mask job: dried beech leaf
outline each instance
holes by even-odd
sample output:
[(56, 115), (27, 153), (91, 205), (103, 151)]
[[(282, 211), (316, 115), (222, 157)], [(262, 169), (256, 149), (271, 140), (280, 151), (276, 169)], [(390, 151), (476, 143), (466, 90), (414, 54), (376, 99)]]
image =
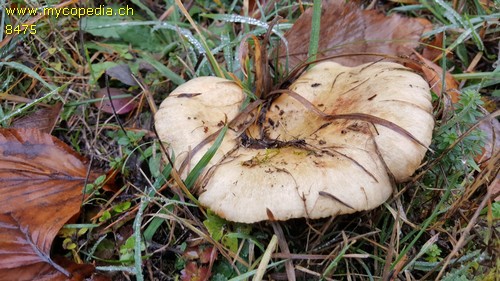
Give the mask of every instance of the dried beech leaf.
[(107, 113), (113, 114), (113, 105), (116, 112), (116, 114), (124, 114), (128, 113), (137, 107), (137, 103), (134, 101), (132, 96), (128, 97), (121, 98), (117, 98), (117, 96), (122, 96), (127, 94), (120, 88), (109, 88), (109, 92), (112, 99), (112, 104), (108, 96), (108, 88), (102, 88), (96, 93), (95, 98), (101, 98), (101, 101), (94, 103), (96, 107)]
[[(358, 53), (381, 53), (391, 55), (409, 55), (412, 49), (417, 46), (422, 33), (431, 27), (430, 22), (424, 19), (406, 18), (399, 15), (386, 16), (374, 10), (362, 10), (356, 3), (339, 0), (323, 1), (320, 31), (319, 52), (317, 58), (343, 54)], [(307, 60), (308, 44), (311, 32), (312, 9), (308, 9), (295, 23), (291, 29), (285, 35), (288, 42), (289, 60), (288, 65), (292, 68)], [(346, 66), (355, 66), (380, 59), (379, 56), (349, 56), (336, 58), (332, 60)], [(279, 52), (282, 64), (286, 62), (286, 48), (282, 43)]]
[(59, 117), (62, 107), (62, 103), (58, 103), (52, 106), (41, 108), (28, 115), (22, 117), (13, 121), (12, 126), (14, 128), (35, 128), (45, 133), (51, 133)]
[(81, 205), (83, 187), (87, 173), (87, 169), (83, 159), (64, 143), (57, 139), (36, 129), (0, 129), (0, 206), (2, 206), (0, 214), (0, 275), (3, 280), (79, 280), (71, 278), (71, 269), (66, 269), (53, 261), (50, 256), (50, 250), (54, 238), (62, 226), (73, 216), (78, 213)]

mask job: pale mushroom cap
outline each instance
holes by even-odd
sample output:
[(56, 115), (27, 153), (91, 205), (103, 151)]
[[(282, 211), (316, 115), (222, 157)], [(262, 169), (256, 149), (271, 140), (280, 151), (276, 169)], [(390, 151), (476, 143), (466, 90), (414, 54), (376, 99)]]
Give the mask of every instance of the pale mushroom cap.
[[(432, 106), (429, 86), (424, 79), (407, 68), (399, 64), (388, 62), (371, 63), (351, 68), (332, 62), (324, 62), (309, 70), (291, 85), (289, 89), (301, 95), (326, 114), (331, 115), (361, 113), (381, 118), (397, 125), (409, 132), (425, 146), (419, 144), (407, 137), (393, 130), (375, 123), (376, 131), (374, 131), (376, 141), (385, 162), (397, 181), (404, 181), (413, 174), (420, 164), (431, 142), (434, 120), (432, 114)], [(279, 109), (273, 105), (267, 115), (274, 125), (269, 131), (271, 138), (292, 139), (321, 140), (326, 141), (325, 146), (353, 143), (348, 132), (358, 129), (359, 121), (353, 120), (338, 121), (319, 131), (316, 131), (330, 121), (321, 118), (315, 113), (307, 109), (302, 103), (287, 95), (282, 95), (273, 103), (279, 105)]]
[[(229, 220), (249, 223), (269, 219), (284, 220), (303, 217), (317, 218), (372, 209), (387, 200), (392, 190), (388, 177), (382, 164), (377, 162), (376, 156), (368, 151), (354, 148), (337, 148), (338, 153), (333, 156), (322, 153), (315, 155), (300, 149), (285, 147), (287, 148), (262, 150), (256, 155), (256, 149), (240, 148), (224, 160), (212, 173), (208, 173), (204, 178), (208, 181), (203, 183), (205, 191), (200, 195), (199, 199), (202, 204), (209, 207), (220, 216)], [(340, 153), (359, 160), (356, 164), (350, 159), (341, 155)], [(326, 193), (321, 196), (320, 192)]]
[[(239, 112), (245, 96), (241, 88), (231, 81), (216, 77), (198, 77), (176, 88), (161, 104), (155, 118), (155, 127), (161, 140), (169, 144), (176, 156), (176, 163), (181, 164), (195, 147), (209, 136), (223, 127), (226, 121), (233, 119)], [(219, 159), (239, 143), (234, 132), (228, 130), (222, 143), (209, 165), (217, 163)], [(189, 164), (192, 169), (213, 143), (209, 143), (192, 156)]]
[[(421, 77), (399, 64), (382, 62), (368, 64), (352, 68), (344, 67), (332, 61), (318, 64), (295, 81), (289, 89), (306, 99), (325, 115), (362, 114), (365, 119), (329, 119), (320, 115), (290, 95), (282, 95), (273, 102), (268, 111), (263, 126), (269, 140), (278, 140), (282, 144), (275, 148), (264, 148), (243, 147), (235, 132), (229, 129), (220, 149), (198, 182), (201, 187), (199, 201), (222, 217), (234, 221), (250, 223), (268, 219), (284, 220), (303, 217), (318, 218), (372, 209), (386, 201), (392, 193), (391, 174), (397, 182), (409, 178), (419, 166), (430, 143), (433, 126), (432, 109), (428, 85)], [(244, 99), (243, 91), (234, 84), (222, 78), (196, 78), (177, 89), (163, 102), (156, 118), (156, 125), (161, 139), (168, 142), (177, 154), (185, 154), (210, 134), (219, 129), (225, 113), (229, 121), (236, 116)], [(251, 137), (259, 140), (261, 129), (254, 124), (246, 133)], [(193, 156), (192, 165), (196, 163), (211, 145), (207, 145)], [(190, 98), (178, 97), (181, 93), (202, 93)], [(214, 84), (198, 86), (199, 79)], [(186, 124), (187, 116), (202, 118), (195, 122), (192, 117)], [(410, 133), (420, 144), (401, 132)], [(199, 126), (206, 126), (205, 132), (200, 133)], [(162, 125), (166, 118), (170, 125)], [(172, 112), (159, 113), (165, 109)]]

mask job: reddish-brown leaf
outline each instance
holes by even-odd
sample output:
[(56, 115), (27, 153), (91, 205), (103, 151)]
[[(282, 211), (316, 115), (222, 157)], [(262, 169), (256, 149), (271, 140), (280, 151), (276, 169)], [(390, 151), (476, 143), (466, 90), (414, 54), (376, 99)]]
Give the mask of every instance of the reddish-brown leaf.
[(53, 240), (59, 230), (71, 217), (79, 212), (82, 199), (82, 192), (87, 172), (85, 161), (68, 146), (59, 140), (36, 129), (0, 129), (0, 207), (0, 274), (0, 279), (5, 280), (79, 280), (71, 274), (72, 268), (66, 269), (52, 260), (50, 256), (50, 251)]
[(216, 257), (214, 249), (212, 246), (196, 245), (197, 246), (188, 247), (181, 256), (186, 260), (196, 260), (202, 264), (206, 264), (212, 262)]
[(444, 78), (445, 86), (443, 90), (443, 69), (439, 66), (433, 62), (425, 58), (421, 55), (416, 52), (414, 52), (415, 57), (423, 64), (409, 64), (408, 66), (414, 69), (423, 73), (423, 77), (427, 80), (433, 91), (439, 96), (444, 92), (450, 96), (453, 103), (458, 102), (459, 98), (458, 83), (449, 72), (446, 72)]
[(45, 133), (51, 133), (59, 117), (62, 107), (62, 103), (56, 103), (55, 105), (48, 107), (43, 107), (37, 110), (32, 113), (22, 117), (13, 121), (12, 126), (14, 128), (35, 128)]
[[(342, 0), (333, 0), (331, 1), (323, 1), (320, 31), (319, 49), (318, 58), (335, 55), (355, 53), (381, 53), (391, 55), (409, 55), (412, 49), (418, 46), (421, 34), (432, 27), (428, 20), (415, 18), (406, 18), (399, 15), (386, 16), (374, 10), (363, 10), (355, 3)], [(289, 66), (293, 68), (307, 59), (311, 31), (312, 9), (308, 9), (285, 35), (288, 42), (289, 60)], [(380, 59), (381, 57), (358, 55), (336, 58), (332, 60), (347, 66), (354, 66)], [(285, 63), (286, 49), (283, 43), (279, 52), (282, 62)]]
[(96, 93), (95, 97), (102, 100), (93, 104), (99, 108), (103, 111), (107, 113), (113, 114), (113, 106), (117, 114), (124, 114), (128, 113), (137, 107), (137, 102), (134, 101), (132, 96), (126, 97), (116, 98), (119, 96), (127, 95), (122, 89), (118, 88), (109, 88), (109, 92), (111, 97), (112, 103), (108, 97), (108, 88), (102, 88)]
[(433, 61), (437, 59), (442, 56), (443, 52), (441, 49), (443, 46), (444, 33), (438, 33), (440, 34), (436, 34), (432, 40), (428, 42), (427, 43), (422, 52), (422, 56), (427, 59)]
[(185, 267), (181, 272), (181, 280), (184, 281), (204, 281), (209, 280), (211, 274), (208, 268), (204, 266), (198, 266), (196, 262), (190, 261), (191, 262), (187, 262)]
[(199, 250), (201, 250), (199, 254), (200, 259), (200, 263), (205, 264), (209, 264), (207, 263), (213, 262), (216, 257), (215, 250), (214, 252), (214, 247), (210, 246), (208, 247), (204, 247)]

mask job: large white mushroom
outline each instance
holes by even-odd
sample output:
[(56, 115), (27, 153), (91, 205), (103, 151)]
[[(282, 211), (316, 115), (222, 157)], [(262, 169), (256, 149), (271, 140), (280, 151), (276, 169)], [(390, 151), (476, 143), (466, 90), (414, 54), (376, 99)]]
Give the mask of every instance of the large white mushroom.
[[(268, 219), (281, 220), (304, 217), (319, 218), (375, 208), (388, 199), (392, 192), (391, 176), (397, 183), (408, 179), (420, 165), (430, 143), (434, 124), (429, 87), (425, 80), (407, 68), (395, 63), (379, 62), (350, 68), (331, 62), (325, 62), (316, 65), (300, 77), (267, 107), (267, 111), (242, 133), (241, 126), (230, 127), (219, 149), (198, 181), (199, 201), (222, 217), (233, 221), (250, 223)], [(209, 142), (200, 148), (192, 150), (224, 125), (225, 120), (234, 119), (241, 110), (245, 95), (242, 89), (229, 80), (212, 77), (200, 77), (181, 85), (164, 100), (154, 120), (160, 139), (170, 145), (179, 163), (186, 159), (192, 169), (214, 142)], [(249, 115), (256, 118), (260, 112), (254, 111)]]

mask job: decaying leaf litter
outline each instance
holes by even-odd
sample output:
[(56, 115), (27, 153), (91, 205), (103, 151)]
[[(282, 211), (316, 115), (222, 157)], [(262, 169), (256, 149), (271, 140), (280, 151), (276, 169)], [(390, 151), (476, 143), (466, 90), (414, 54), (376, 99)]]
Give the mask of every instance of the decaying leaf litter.
[[(220, 278), (242, 274), (252, 268), (257, 268), (257, 264), (251, 265), (253, 261), (257, 262), (259, 253), (270, 253), (265, 248), (273, 231), (279, 238), (279, 253), (274, 254), (276, 267), (273, 271), (269, 271), (271, 278), (280, 278), (280, 272), (284, 272), (278, 260), (289, 257), (295, 257), (299, 260), (289, 260), (285, 263), (286, 271), (286, 278), (291, 279), (295, 278), (299, 279), (314, 276), (323, 276), (328, 279), (331, 274), (337, 278), (342, 278), (349, 274), (361, 278), (361, 272), (395, 277), (399, 274), (411, 275), (416, 274), (424, 277), (433, 274), (433, 270), (427, 271), (421, 267), (412, 268), (426, 256), (430, 259), (432, 255), (424, 251), (428, 247), (436, 246), (440, 250), (449, 249), (450, 252), (459, 253), (464, 244), (461, 242), (454, 244), (448, 240), (436, 240), (435, 236), (427, 242), (433, 241), (431, 246), (427, 243), (423, 244), (419, 252), (412, 256), (412, 251), (418, 251), (420, 241), (425, 241), (426, 232), (422, 231), (413, 234), (411, 228), (417, 223), (423, 222), (425, 226), (421, 229), (427, 230), (436, 229), (441, 232), (446, 226), (437, 225), (430, 227), (432, 221), (424, 219), (427, 217), (434, 218), (438, 215), (432, 210), (426, 216), (425, 212), (417, 215), (411, 214), (410, 209), (417, 209), (410, 204), (406, 205), (407, 211), (404, 210), (406, 201), (404, 199), (407, 193), (400, 193), (395, 196), (386, 207), (385, 211), (380, 209), (370, 213), (361, 214), (367, 218), (366, 223), (357, 223), (349, 221), (349, 217), (344, 218), (340, 217), (317, 221), (303, 221), (292, 221), (285, 223), (272, 223), (274, 231), (262, 224), (255, 226), (242, 228), (242, 225), (227, 222), (210, 213), (206, 214), (206, 220), (201, 223), (205, 216), (198, 212), (204, 210), (193, 207), (188, 207), (190, 203), (186, 196), (196, 204), (197, 202), (187, 189), (180, 191), (176, 189), (176, 184), (171, 180), (169, 184), (159, 183), (156, 187), (163, 190), (167, 189), (166, 199), (170, 208), (164, 209), (164, 213), (153, 215), (165, 221), (168, 226), (160, 225), (158, 229), (150, 227), (159, 221), (154, 219), (145, 229), (144, 237), (149, 246), (143, 248), (141, 238), (137, 239), (140, 243), (135, 243), (129, 238), (136, 238), (140, 230), (136, 225), (131, 226), (131, 222), (136, 214), (141, 213), (145, 210), (139, 212), (138, 205), (128, 210), (131, 202), (133, 207), (138, 201), (128, 199), (142, 189), (137, 179), (142, 178), (157, 179), (169, 174), (167, 170), (164, 174), (154, 171), (158, 168), (156, 163), (160, 163), (162, 152), (160, 146), (154, 145), (147, 151), (141, 152), (139, 156), (135, 156), (127, 150), (140, 144), (144, 137), (154, 136), (154, 132), (148, 132), (147, 125), (135, 122), (126, 124), (124, 128), (128, 131), (125, 135), (122, 131), (113, 128), (114, 120), (103, 114), (94, 125), (102, 121), (104, 126), (93, 129), (89, 128), (88, 134), (83, 134), (85, 140), (81, 142), (91, 144), (81, 151), (88, 155), (93, 155), (95, 159), (111, 164), (110, 160), (95, 148), (95, 143), (104, 148), (97, 136), (106, 129), (116, 132), (110, 139), (121, 145), (120, 152), (131, 156), (121, 170), (123, 172), (128, 168), (135, 168), (146, 159), (147, 164), (140, 167), (139, 172), (126, 174), (117, 174), (115, 167), (107, 174), (111, 178), (125, 178), (124, 188), (118, 188), (119, 192), (114, 194), (93, 194), (99, 198), (110, 198), (109, 203), (104, 206), (97, 204), (87, 205), (86, 210), (92, 210), (88, 207), (93, 205), (94, 211), (102, 210), (96, 214), (91, 222), (97, 222), (102, 225), (100, 231), (98, 227), (91, 230), (104, 235), (99, 243), (113, 240), (106, 236), (114, 232), (124, 234), (128, 239), (121, 244), (119, 254), (122, 265), (132, 264), (130, 260), (122, 260), (122, 258), (133, 257), (137, 260), (133, 262), (135, 266), (118, 269), (124, 272), (132, 272), (141, 273), (140, 267), (141, 262), (133, 252), (155, 251), (153, 249), (162, 249), (157, 242), (157, 238), (152, 238), (160, 233), (164, 233), (164, 237), (169, 237), (169, 243), (165, 244), (167, 250), (180, 255), (177, 261), (188, 260), (187, 256), (181, 254), (182, 245), (191, 245), (200, 253), (205, 253), (202, 249), (214, 245), (217, 250), (212, 252), (216, 255), (209, 259), (194, 258), (185, 268), (182, 274), (183, 280), (193, 280), (197, 278), (205, 279), (209, 276)], [(348, 30), (356, 30), (360, 33), (351, 32), (361, 36), (351, 36), (357, 40), (344, 40), (340, 43), (329, 44), (328, 40), (319, 43), (320, 57), (336, 56), (342, 60), (346, 59), (359, 63), (373, 56), (373, 50), (387, 54), (383, 56), (377, 55), (377, 59), (404, 61), (411, 64), (416, 64), (417, 68), (412, 67), (419, 72), (423, 72), (429, 82), (436, 77), (441, 77), (440, 70), (434, 70), (435, 74), (429, 74), (428, 69), (432, 68), (428, 62), (420, 63), (415, 63), (415, 60), (401, 59), (393, 55), (408, 55), (412, 54), (411, 48), (415, 47), (421, 33), (427, 29), (432, 28), (429, 23), (421, 20), (411, 20), (412, 24), (407, 26), (414, 26), (415, 30), (405, 35), (401, 35), (400, 31), (391, 29), (386, 31), (390, 36), (385, 35), (380, 38), (370, 37), (375, 33), (371, 30), (381, 30), (385, 31), (388, 25), (384, 23), (384, 17), (373, 11), (362, 11), (353, 4), (349, 4), (348, 7), (339, 5), (334, 1), (324, 5), (324, 9), (329, 11), (336, 15), (347, 16), (341, 19), (341, 24), (329, 24), (323, 15), (322, 23), (333, 27), (331, 32), (335, 35), (335, 30), (344, 27)], [(482, 162), (483, 171), (469, 186), (478, 191), (480, 186), (489, 185), (493, 191), (493, 185), (496, 181), (491, 182), (490, 179), (498, 172), (496, 163), (498, 155), (494, 153)], [(300, 40), (299, 47), (305, 46), (302, 41), (307, 41), (301, 36), (296, 40), (291, 39), (294, 34), (293, 29), (303, 30), (309, 21), (303, 19), (311, 16), (307, 13), (298, 22), (287, 34), (290, 43), (289, 50), (295, 59), (307, 53), (307, 49), (293, 49), (293, 43)], [(387, 255), (382, 255), (387, 262), (385, 267), (377, 267), (378, 261), (373, 264), (365, 254), (367, 250), (376, 253), (385, 251)], [(158, 267), (160, 259), (154, 256), (147, 262), (149, 278), (158, 273), (166, 279), (170, 275), (162, 274)], [(81, 123), (85, 124), (89, 121), (75, 115), (72, 119), (68, 119), (67, 113), (63, 109), (61, 120), (71, 120), (65, 125), (74, 130)], [(143, 96), (139, 96), (139, 104), (137, 109), (131, 109), (133, 114), (123, 119), (127, 122), (137, 120), (138, 114), (145, 109)], [(274, 81), (273, 84), (280, 85), (290, 84), (298, 72), (302, 72), (306, 68), (294, 68), (297, 72), (291, 71), (291, 76), (278, 82)], [(401, 189), (415, 192), (421, 189), (419, 181), (415, 180)], [(257, 60), (259, 53), (256, 47), (245, 62), (249, 64), (253, 55), (256, 61), (262, 61), (262, 57)], [(307, 241), (313, 241), (308, 245), (290, 239), (295, 236), (302, 237), (308, 237)], [(491, 202), (483, 200), (480, 206), (490, 205), (486, 218), (493, 218)], [(411, 242), (407, 248), (398, 249), (395, 241), (404, 241)], [(248, 86), (242, 78), (236, 75), (232, 77), (248, 91)], [(389, 20), (390, 22), (397, 21), (408, 23), (408, 19), (393, 15)], [(448, 270), (453, 269), (453, 256), (447, 256), (446, 263), (452, 265), (441, 270)], [(415, 179), (425, 179), (426, 171), (430, 169), (424, 167), (421, 173), (416, 175)], [(188, 204), (173, 205), (167, 198), (177, 199)], [(398, 42), (402, 38), (407, 38), (404, 44), (380, 44), (380, 42)], [(142, 93), (153, 94), (147, 85), (141, 85)], [(452, 216), (460, 206), (460, 204), (454, 204), (452, 210), (447, 215)], [(258, 79), (262, 72), (267, 66), (261, 65), (261, 70), (256, 72), (254, 79)], [(318, 257), (325, 261), (330, 259), (331, 263), (323, 264), (314, 262)], [(454, 194), (448, 190), (444, 189), (443, 199)], [(489, 234), (489, 243), (494, 243), (495, 231)], [(72, 252), (74, 257), (86, 255), (83, 251)], [(474, 216), (468, 224), (472, 226), (476, 223), (478, 217)], [(397, 236), (401, 230), (409, 235), (402, 238)], [(277, 55), (281, 55), (282, 62), (285, 64), (282, 47)], [(437, 206), (445, 206), (445, 200), (437, 202)], [(171, 268), (163, 271), (175, 274), (175, 270)], [(489, 121), (494, 120), (494, 114), (485, 119)], [(66, 138), (67, 142), (75, 145), (74, 140)], [(388, 215), (387, 209), (394, 216), (392, 221)], [(335, 51), (330, 53), (326, 50), (333, 46)], [(438, 176), (435, 180), (435, 186), (441, 182)], [(383, 220), (393, 222), (388, 224), (380, 224)], [(488, 224), (486, 229), (493, 230), (492, 224)], [(146, 170), (150, 170), (151, 175), (143, 175)], [(481, 198), (469, 194), (466, 198)], [(472, 208), (478, 216), (481, 210)], [(257, 276), (264, 276), (264, 271), (259, 271)], [(353, 49), (356, 53), (361, 45), (358, 55), (353, 56)], [(477, 244), (487, 250), (488, 243), (484, 245)], [(188, 80), (189, 74), (180, 72)], [(460, 92), (455, 84), (453, 92)], [(145, 212), (154, 211), (154, 207), (150, 207)], [(202, 243), (196, 242), (198, 237), (202, 237)], [(348, 48), (342, 48), (342, 43), (347, 43)], [(379, 247), (379, 245), (387, 244), (389, 248)], [(293, 68), (293, 58), (288, 61)], [(106, 147), (113, 152), (113, 145)], [(252, 76), (252, 71), (245, 71), (248, 75)], [(432, 86), (439, 85), (439, 80), (431, 85)], [(101, 169), (103, 174), (110, 169)], [(359, 239), (363, 239), (360, 244), (355, 244)], [(162, 250), (156, 253), (163, 257)], [(380, 28), (376, 29), (376, 23), (380, 23)], [(296, 141), (293, 145), (300, 145), (300, 141)], [(482, 235), (475, 232), (472, 237)], [(462, 233), (461, 238), (470, 237)], [(268, 47), (263, 43), (261, 50)], [(274, 141), (273, 145), (280, 146), (278, 142)], [(475, 202), (467, 199), (461, 202)], [(349, 260), (352, 255), (358, 259)], [(386, 50), (386, 45), (394, 48)], [(494, 146), (490, 146), (490, 150), (495, 151)], [(156, 184), (142, 182), (143, 186), (149, 184)], [(494, 256), (494, 252), (484, 251)], [(235, 259), (236, 263), (226, 263)], [(257, 145), (270, 145), (262, 142)], [(97, 238), (89, 238), (94, 241), (99, 241)], [(419, 196), (414, 195), (412, 202)], [(284, 228), (286, 235), (279, 229)], [(451, 144), (451, 148), (460, 145)], [(438, 270), (439, 263), (433, 269)], [(98, 154), (92, 154), (92, 151), (99, 152)], [(148, 233), (152, 228), (157, 230)], [(385, 235), (391, 233), (391, 228), (394, 235)], [(342, 32), (343, 36), (349, 32)], [(376, 45), (369, 45), (375, 41)], [(151, 95), (147, 97), (151, 102)], [(447, 97), (442, 96), (439, 101)], [(257, 45), (258, 40), (252, 43)], [(312, 109), (311, 105), (305, 108)], [(115, 274), (114, 279), (120, 276)], [(389, 25), (393, 27), (402, 25)], [(438, 87), (437, 94), (441, 92)], [(177, 182), (181, 187), (183, 183)], [(173, 261), (172, 257), (166, 259)], [(466, 233), (471, 233), (469, 228)], [(445, 243), (450, 243), (452, 248)], [(228, 267), (225, 271), (224, 264)], [(144, 81), (139, 77), (138, 81)], [(71, 102), (71, 98), (65, 102)], [(57, 114), (53, 118), (58, 119)], [(436, 115), (439, 121), (440, 115)], [(111, 254), (111, 257), (119, 255)], [(441, 258), (438, 254), (435, 258)], [(52, 127), (49, 122), (48, 128)], [(438, 188), (434, 193), (439, 192)], [(214, 234), (221, 231), (221, 234)], [(457, 180), (452, 178), (447, 180)], [(486, 195), (491, 196), (491, 192)], [(208, 233), (203, 231), (208, 229)], [(181, 238), (187, 240), (177, 240)], [(269, 244), (269, 249), (273, 246)], [(414, 271), (409, 271), (411, 267)], [(438, 104), (435, 100), (434, 105)], [(270, 216), (274, 215), (271, 211)], [(245, 249), (254, 249), (253, 251)], [(347, 64), (351, 63), (343, 61)]]

